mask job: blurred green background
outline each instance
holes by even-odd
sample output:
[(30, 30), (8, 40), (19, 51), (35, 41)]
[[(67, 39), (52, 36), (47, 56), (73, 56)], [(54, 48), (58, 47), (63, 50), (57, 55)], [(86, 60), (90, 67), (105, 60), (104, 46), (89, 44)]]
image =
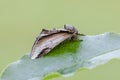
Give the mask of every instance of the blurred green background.
[(89, 35), (98, 34), (106, 32), (114, 32), (119, 33), (120, 31), (120, 1), (118, 0), (0, 0), (0, 71), (1, 73), (2, 69), (10, 63), (17, 60), (30, 51), (36, 36), (40, 33), (41, 29), (44, 28), (51, 29), (55, 27), (61, 27), (65, 24), (71, 24), (78, 28), (78, 30), (82, 33)]

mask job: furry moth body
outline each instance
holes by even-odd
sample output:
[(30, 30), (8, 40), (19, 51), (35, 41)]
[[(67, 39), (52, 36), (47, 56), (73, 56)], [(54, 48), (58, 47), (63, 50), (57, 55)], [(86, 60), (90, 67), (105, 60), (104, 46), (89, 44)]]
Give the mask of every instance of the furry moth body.
[(49, 52), (55, 47), (61, 43), (65, 40), (70, 38), (71, 39), (77, 38), (78, 34), (79, 34), (77, 30), (77, 28), (76, 30), (73, 26), (69, 25), (64, 25), (64, 29), (60, 29), (56, 30), (57, 29), (49, 30), (43, 29), (39, 36), (37, 37), (33, 45), (30, 55), (31, 59), (35, 59), (43, 56)]

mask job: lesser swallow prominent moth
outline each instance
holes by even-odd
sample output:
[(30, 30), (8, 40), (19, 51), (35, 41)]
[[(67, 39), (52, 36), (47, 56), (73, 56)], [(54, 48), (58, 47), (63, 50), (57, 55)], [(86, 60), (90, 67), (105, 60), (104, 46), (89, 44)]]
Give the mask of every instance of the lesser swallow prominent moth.
[(77, 29), (73, 26), (69, 25), (64, 25), (64, 28), (62, 29), (57, 29), (49, 30), (43, 29), (39, 35), (36, 39), (33, 45), (30, 55), (31, 59), (35, 59), (43, 56), (49, 52), (55, 47), (61, 43), (62, 42), (66, 40), (67, 39), (72, 39), (72, 40), (76, 38), (77, 38), (78, 34), (79, 34)]

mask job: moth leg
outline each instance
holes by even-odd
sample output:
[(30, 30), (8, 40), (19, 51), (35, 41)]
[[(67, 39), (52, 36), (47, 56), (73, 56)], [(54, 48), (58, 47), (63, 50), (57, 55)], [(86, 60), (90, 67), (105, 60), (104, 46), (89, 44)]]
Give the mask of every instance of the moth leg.
[(75, 40), (82, 41), (84, 41), (78, 38), (79, 34), (81, 36), (86, 36), (84, 34), (80, 34), (74, 33), (72, 37), (71, 36), (70, 40)]

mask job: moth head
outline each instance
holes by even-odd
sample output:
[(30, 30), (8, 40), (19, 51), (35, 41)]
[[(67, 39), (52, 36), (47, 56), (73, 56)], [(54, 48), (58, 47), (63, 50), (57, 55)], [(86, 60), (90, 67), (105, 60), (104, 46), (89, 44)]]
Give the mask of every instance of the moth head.
[(79, 34), (77, 29), (73, 26), (68, 24), (66, 24), (64, 25), (64, 29), (65, 29), (69, 31), (74, 34), (78, 35)]

